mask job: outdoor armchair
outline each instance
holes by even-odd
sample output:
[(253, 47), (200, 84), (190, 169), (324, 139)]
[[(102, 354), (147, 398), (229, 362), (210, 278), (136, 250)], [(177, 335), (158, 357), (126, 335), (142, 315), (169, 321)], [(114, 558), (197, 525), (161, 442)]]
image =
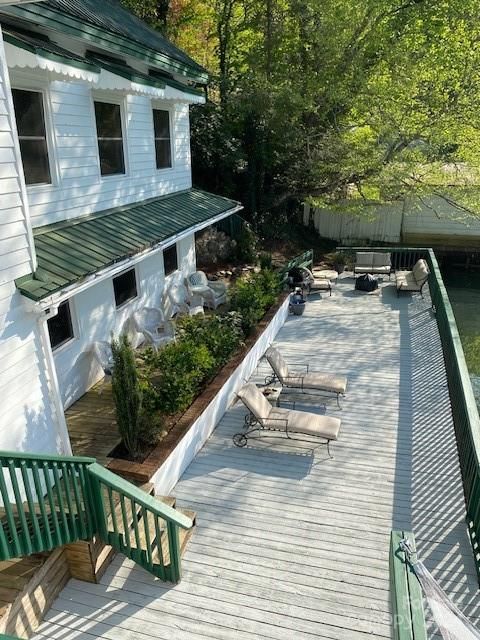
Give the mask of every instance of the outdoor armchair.
[(197, 294), (189, 295), (186, 285), (180, 284), (175, 284), (168, 288), (166, 294), (170, 304), (170, 315), (192, 315), (203, 314), (203, 297)]
[(337, 439), (341, 424), (340, 419), (303, 411), (291, 410), (272, 406), (254, 383), (248, 383), (240, 389), (237, 395), (250, 412), (245, 418), (245, 431), (234, 434), (233, 441), (236, 446), (242, 447), (246, 445), (252, 434), (264, 431), (273, 431), (283, 433), (289, 438), (294, 434), (298, 434), (316, 437), (326, 440), (327, 449), (330, 456), (330, 442)]
[(202, 297), (204, 301), (204, 305), (209, 308), (216, 309), (220, 305), (225, 303), (227, 299), (227, 289), (225, 283), (218, 281), (209, 281), (203, 271), (196, 271), (188, 276), (187, 281), (188, 287), (192, 295), (198, 295)]
[(299, 267), (303, 275), (304, 273), (304, 281), (307, 287), (309, 293), (316, 291), (324, 290), (329, 291), (329, 295), (332, 296), (332, 283), (328, 278), (315, 276), (317, 275), (309, 269), (305, 267)]
[(356, 255), (354, 270), (354, 275), (367, 273), (371, 274), (386, 275), (390, 277), (392, 269), (391, 260), (391, 253), (385, 252), (357, 252)]
[(399, 297), (400, 291), (419, 292), (423, 296), (423, 286), (428, 282), (429, 270), (426, 261), (420, 258), (416, 263), (411, 271), (398, 271), (395, 276), (397, 295)]
[[(265, 356), (273, 371), (273, 375), (268, 377), (265, 381), (269, 385), (277, 379), (283, 387), (296, 390), (305, 393), (317, 392), (317, 391), (335, 394), (337, 399), (337, 403), (340, 409), (339, 395), (344, 395), (346, 391), (347, 381), (346, 377), (329, 373), (315, 371), (311, 370), (308, 363), (300, 363), (289, 366), (279, 351), (274, 347), (270, 347), (265, 351)], [(293, 366), (300, 368), (300, 371), (292, 370)]]
[(149, 307), (144, 307), (134, 312), (133, 317), (133, 321), (136, 331), (144, 336), (146, 343), (152, 345), (156, 351), (159, 347), (175, 340), (175, 333), (173, 325), (170, 321), (166, 320), (163, 313), (160, 309)]

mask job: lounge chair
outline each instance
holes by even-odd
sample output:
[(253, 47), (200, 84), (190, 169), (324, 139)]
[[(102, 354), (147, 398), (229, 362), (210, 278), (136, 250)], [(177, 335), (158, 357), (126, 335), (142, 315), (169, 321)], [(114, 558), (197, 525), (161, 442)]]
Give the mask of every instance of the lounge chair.
[(354, 269), (354, 275), (369, 273), (369, 274), (388, 275), (390, 279), (392, 269), (391, 260), (391, 253), (375, 252), (357, 252)]
[(202, 297), (204, 301), (204, 305), (209, 308), (216, 309), (220, 305), (225, 303), (227, 298), (226, 293), (227, 289), (225, 283), (221, 281), (209, 281), (203, 271), (196, 271), (188, 276), (187, 281), (188, 287), (192, 295), (198, 295)]
[(107, 379), (111, 377), (113, 372), (114, 362), (112, 350), (110, 343), (105, 341), (96, 341), (91, 346), (91, 351), (95, 359), (103, 370), (104, 374)]
[(395, 276), (397, 295), (398, 297), (401, 291), (418, 292), (423, 296), (423, 286), (428, 282), (429, 270), (426, 261), (420, 258), (416, 263), (411, 271), (398, 271)]
[(133, 316), (133, 320), (136, 331), (144, 336), (146, 343), (152, 345), (154, 350), (158, 350), (159, 347), (175, 340), (175, 333), (174, 328), (171, 322), (166, 320), (163, 313), (160, 309), (148, 307), (144, 307), (134, 312)]
[(278, 350), (270, 346), (264, 354), (273, 370), (273, 375), (265, 379), (266, 384), (270, 384), (276, 380), (280, 382), (282, 387), (297, 390), (303, 393), (310, 393), (318, 391), (336, 395), (338, 408), (340, 408), (339, 396), (344, 395), (346, 391), (347, 381), (346, 377), (323, 372), (319, 372), (310, 370), (309, 364), (297, 364), (292, 366), (302, 367), (305, 371), (297, 372), (292, 370)]
[(319, 277), (313, 272), (309, 269), (305, 267), (301, 267), (300, 269), (305, 275), (304, 281), (307, 286), (308, 290), (308, 294), (317, 291), (329, 291), (329, 295), (332, 296), (332, 284), (330, 280), (324, 277)]
[(245, 418), (245, 431), (237, 433), (233, 436), (233, 441), (236, 446), (241, 447), (245, 446), (254, 432), (273, 431), (283, 433), (290, 439), (292, 434), (299, 434), (321, 438), (326, 440), (327, 449), (330, 456), (330, 441), (337, 440), (341, 422), (338, 418), (314, 414), (310, 412), (291, 410), (272, 406), (254, 383), (248, 383), (241, 388), (237, 395), (248, 409), (249, 413)]
[(192, 315), (203, 314), (203, 298), (199, 295), (189, 295), (189, 293), (186, 286), (182, 284), (175, 284), (168, 288), (166, 295), (170, 303), (170, 315)]

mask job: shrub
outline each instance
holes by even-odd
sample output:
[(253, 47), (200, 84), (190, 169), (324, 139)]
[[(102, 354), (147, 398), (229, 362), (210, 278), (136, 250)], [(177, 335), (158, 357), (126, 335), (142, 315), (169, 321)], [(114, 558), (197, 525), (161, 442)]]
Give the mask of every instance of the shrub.
[(259, 263), (261, 270), (268, 270), (272, 268), (272, 255), (269, 253), (261, 253), (259, 257)]
[(126, 336), (122, 336), (119, 340), (112, 340), (112, 350), (114, 362), (112, 384), (112, 388), (115, 405), (118, 429), (124, 445), (132, 457), (137, 457), (139, 450), (139, 431), (142, 414), (142, 393), (134, 353)]
[(223, 365), (236, 350), (239, 346), (243, 338), (241, 325), (242, 319), (239, 313), (235, 312), (230, 312), (223, 315), (213, 315), (205, 316), (201, 315), (191, 316), (185, 316), (179, 319), (177, 323), (177, 334), (181, 340), (186, 340), (198, 345), (201, 344), (205, 345), (213, 358), (216, 367)]
[(236, 257), (238, 261), (251, 263), (256, 261), (257, 255), (258, 238), (248, 223), (245, 223), (242, 229), (238, 234), (236, 238)]
[(251, 274), (237, 280), (235, 284), (230, 291), (230, 308), (234, 311), (239, 312), (242, 318), (242, 329), (245, 335), (249, 335), (256, 324), (263, 316), (268, 308), (275, 302), (280, 288), (280, 284), (278, 276), (275, 272), (268, 270), (263, 270), (256, 274)]
[(182, 340), (167, 345), (151, 358), (149, 365), (152, 369), (150, 378), (155, 394), (151, 407), (164, 413), (173, 414), (186, 409), (192, 403), (202, 384), (213, 372), (215, 363), (213, 358), (205, 344), (194, 344), (189, 341)]

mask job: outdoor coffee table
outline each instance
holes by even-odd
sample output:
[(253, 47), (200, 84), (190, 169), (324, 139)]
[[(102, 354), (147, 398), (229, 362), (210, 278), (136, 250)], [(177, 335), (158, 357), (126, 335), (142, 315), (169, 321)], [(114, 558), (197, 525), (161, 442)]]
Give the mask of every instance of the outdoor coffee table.
[(259, 387), (262, 393), (270, 403), (272, 406), (277, 407), (279, 406), (280, 397), (282, 390), (282, 386), (267, 386), (263, 387)]
[(335, 281), (338, 279), (338, 275), (339, 275), (337, 271), (330, 269), (313, 269), (312, 272), (315, 278), (320, 280), (325, 279), (331, 281)]

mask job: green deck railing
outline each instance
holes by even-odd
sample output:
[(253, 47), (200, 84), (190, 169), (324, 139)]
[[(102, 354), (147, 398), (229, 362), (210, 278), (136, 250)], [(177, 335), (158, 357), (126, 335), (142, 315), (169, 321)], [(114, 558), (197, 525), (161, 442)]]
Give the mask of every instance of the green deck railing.
[(390, 589), (392, 608), (392, 618), (393, 636), (395, 640), (427, 640), (422, 590), (419, 583), (407, 560), (404, 552), (400, 546), (400, 541), (405, 538), (409, 540), (412, 550), (415, 551), (415, 541), (413, 533), (401, 531), (392, 531), (390, 546)]
[(478, 578), (480, 584), (480, 547), (479, 543), (480, 527), (480, 418), (458, 330), (453, 312), (434, 251), (428, 248), (381, 247), (339, 247), (340, 250), (352, 253), (356, 251), (372, 251), (391, 252), (393, 269), (411, 269), (419, 258), (424, 258), (427, 262), (430, 272), (428, 282), (432, 306), (435, 313), (445, 362), (449, 393), (466, 504), (467, 522)]
[(179, 528), (190, 529), (193, 523), (189, 518), (150, 496), (137, 487), (102, 467), (93, 458), (51, 456), (6, 452), (0, 452), (0, 561), (51, 550), (56, 547), (81, 540), (91, 540), (95, 534), (103, 541), (129, 557), (159, 578), (175, 582), (181, 578), (181, 556), (179, 542)]
[(287, 280), (289, 271), (297, 267), (298, 268), (300, 267), (311, 268), (313, 261), (313, 250), (308, 250), (301, 254), (290, 260), (287, 264), (280, 268), (279, 273), (280, 279), (282, 284), (285, 284)]

